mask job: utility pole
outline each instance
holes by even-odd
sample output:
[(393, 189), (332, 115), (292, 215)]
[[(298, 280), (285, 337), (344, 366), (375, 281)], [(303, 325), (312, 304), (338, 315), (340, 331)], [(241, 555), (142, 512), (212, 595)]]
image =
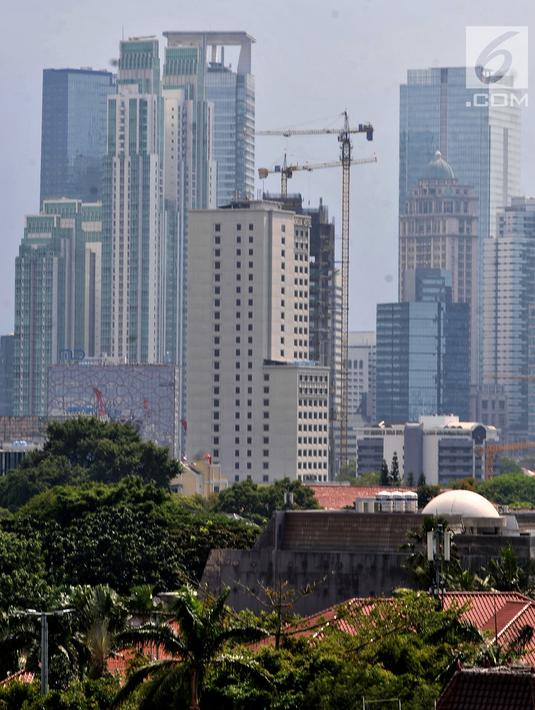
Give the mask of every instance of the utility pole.
[(444, 568), (444, 563), (449, 563), (451, 558), (451, 544), (452, 532), (445, 528), (443, 524), (437, 524), (435, 528), (427, 533), (427, 558), (434, 568), (434, 579), (430, 591), (436, 599), (438, 608), (443, 610), (444, 604), (444, 597), (445, 589), (443, 576)]
[(47, 611), (38, 611), (34, 609), (28, 609), (21, 613), (34, 617), (40, 617), (41, 635), (40, 658), (41, 673), (40, 678), (40, 692), (42, 696), (48, 695), (49, 685), (49, 655), (48, 632), (48, 616), (62, 616), (73, 612), (75, 609), (65, 609), (46, 612)]

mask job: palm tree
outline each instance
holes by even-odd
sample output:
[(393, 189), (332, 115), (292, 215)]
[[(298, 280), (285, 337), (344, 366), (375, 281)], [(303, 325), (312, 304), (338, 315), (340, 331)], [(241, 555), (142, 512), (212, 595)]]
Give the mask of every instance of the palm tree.
[(199, 710), (199, 701), (207, 674), (214, 666), (221, 665), (240, 671), (252, 672), (268, 680), (257, 664), (240, 654), (232, 654), (225, 651), (227, 644), (233, 642), (248, 642), (257, 640), (266, 634), (264, 630), (251, 626), (231, 626), (228, 621), (229, 612), (225, 604), (229, 591), (225, 591), (211, 603), (201, 600), (193, 588), (188, 585), (177, 593), (169, 619), (170, 623), (165, 625), (148, 624), (124, 633), (120, 637), (127, 643), (142, 645), (146, 643), (156, 644), (166, 658), (145, 665), (133, 672), (115, 699), (113, 707), (117, 707), (148, 679), (150, 679), (144, 688), (140, 709), (148, 707), (165, 692), (179, 692), (184, 680), (188, 688), (190, 710)]
[(97, 585), (93, 587), (77, 587), (72, 590), (70, 596), (71, 603), (75, 610), (73, 622), (75, 631), (74, 636), (80, 660), (80, 667), (89, 677), (94, 679), (102, 677), (106, 672), (107, 660), (113, 652), (116, 646), (117, 634), (125, 630), (127, 611), (116, 592), (107, 585)]

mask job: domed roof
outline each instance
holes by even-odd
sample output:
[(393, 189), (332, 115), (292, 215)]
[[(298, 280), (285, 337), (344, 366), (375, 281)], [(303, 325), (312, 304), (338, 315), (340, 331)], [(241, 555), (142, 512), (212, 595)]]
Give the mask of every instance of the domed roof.
[(468, 518), (500, 518), (499, 514), (491, 502), (479, 494), (472, 491), (464, 490), (450, 490), (440, 494), (431, 500), (424, 508), (422, 513), (426, 515), (458, 515)]
[(443, 158), (441, 152), (437, 150), (433, 159), (428, 164), (424, 173), (424, 179), (449, 180), (455, 179), (455, 175), (453, 170), (449, 163)]

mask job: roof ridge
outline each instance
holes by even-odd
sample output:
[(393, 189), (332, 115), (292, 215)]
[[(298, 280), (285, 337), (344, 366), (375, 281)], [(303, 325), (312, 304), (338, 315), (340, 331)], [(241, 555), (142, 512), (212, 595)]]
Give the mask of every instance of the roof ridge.
[(502, 636), (511, 626), (515, 622), (516, 622), (521, 615), (525, 613), (525, 612), (532, 604), (531, 600), (530, 602), (524, 604), (521, 610), (519, 610), (517, 614), (509, 621), (497, 635), (496, 640)]

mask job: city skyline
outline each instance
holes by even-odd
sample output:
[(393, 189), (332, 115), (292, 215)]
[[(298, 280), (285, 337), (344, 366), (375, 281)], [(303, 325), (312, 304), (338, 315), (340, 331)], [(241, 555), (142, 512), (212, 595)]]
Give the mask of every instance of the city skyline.
[[(163, 46), (162, 32), (178, 29), (220, 29), (234, 26), (256, 37), (253, 71), (256, 81), (258, 129), (294, 125), (339, 125), (339, 113), (346, 107), (353, 122), (372, 120), (377, 131), (374, 146), (380, 164), (356, 169), (352, 192), (353, 207), (350, 329), (372, 328), (376, 302), (394, 300), (397, 287), (397, 122), (399, 86), (405, 79), (407, 69), (434, 66), (458, 66), (464, 64), (464, 29), (466, 24), (478, 24), (477, 12), (459, 6), (433, 41), (410, 42), (416, 28), (408, 17), (398, 18), (401, 8), (396, 8), (385, 23), (385, 2), (355, 6), (343, 2), (331, 7), (311, 8), (305, 15), (299, 2), (278, 15), (281, 26), (272, 37), (273, 8), (253, 11), (241, 2), (233, 3), (232, 9), (218, 7), (181, 11), (181, 17), (175, 20), (176, 10), (165, 2), (155, 13), (143, 8), (124, 15), (125, 6), (114, 9), (104, 27), (100, 24), (98, 44), (88, 38), (101, 15), (97, 7), (92, 17), (58, 3), (54, 41), (49, 41), (47, 18), (41, 17), (39, 7), (29, 24), (23, 9), (10, 9), (8, 16), (15, 30), (23, 25), (33, 50), (21, 57), (13, 76), (3, 76), (4, 88), (16, 97), (23, 93), (27, 106), (40, 106), (40, 81), (43, 67), (86, 66), (109, 69), (109, 60), (116, 56), (123, 17), (135, 17), (135, 23), (124, 25), (124, 35), (155, 33)], [(0, 330), (8, 333), (13, 327), (13, 263), (25, 214), (36, 213), (38, 189), (40, 128), (40, 110), (29, 110), (30, 118), (19, 127), (12, 105), (7, 108), (3, 157), (5, 168), (13, 176), (6, 188), (6, 256), (0, 275), (9, 286), (0, 294)], [(256, 167), (277, 163), (286, 147), (299, 161), (334, 159), (339, 148), (331, 137), (317, 140), (256, 140)], [(306, 203), (315, 204), (321, 195), (339, 224), (340, 180), (335, 170), (293, 177), (292, 188), (302, 192)], [(526, 3), (518, 2), (502, 12), (495, 3), (486, 4), (485, 24), (527, 24), (530, 14)], [(278, 48), (291, 45), (285, 41), (299, 19), (303, 29), (303, 53)], [(373, 30), (380, 26), (390, 49), (379, 56), (372, 42)], [(419, 26), (433, 27), (434, 13), (418, 1), (413, 7), (421, 12)], [(74, 18), (84, 22), (84, 36), (74, 39), (61, 28), (71, 27)], [(528, 130), (523, 147), (524, 163), (535, 138)], [(525, 172), (522, 192), (532, 193), (530, 173)], [(266, 189), (274, 191), (277, 186), (275, 177), (266, 182)], [(396, 19), (400, 19), (404, 37), (398, 37)], [(367, 19), (366, 30), (358, 19), (363, 12)], [(17, 139), (24, 127), (24, 141)], [(529, 108), (524, 123), (529, 126)], [(312, 51), (321, 43), (322, 52)], [(16, 157), (12, 145), (19, 146)]]

